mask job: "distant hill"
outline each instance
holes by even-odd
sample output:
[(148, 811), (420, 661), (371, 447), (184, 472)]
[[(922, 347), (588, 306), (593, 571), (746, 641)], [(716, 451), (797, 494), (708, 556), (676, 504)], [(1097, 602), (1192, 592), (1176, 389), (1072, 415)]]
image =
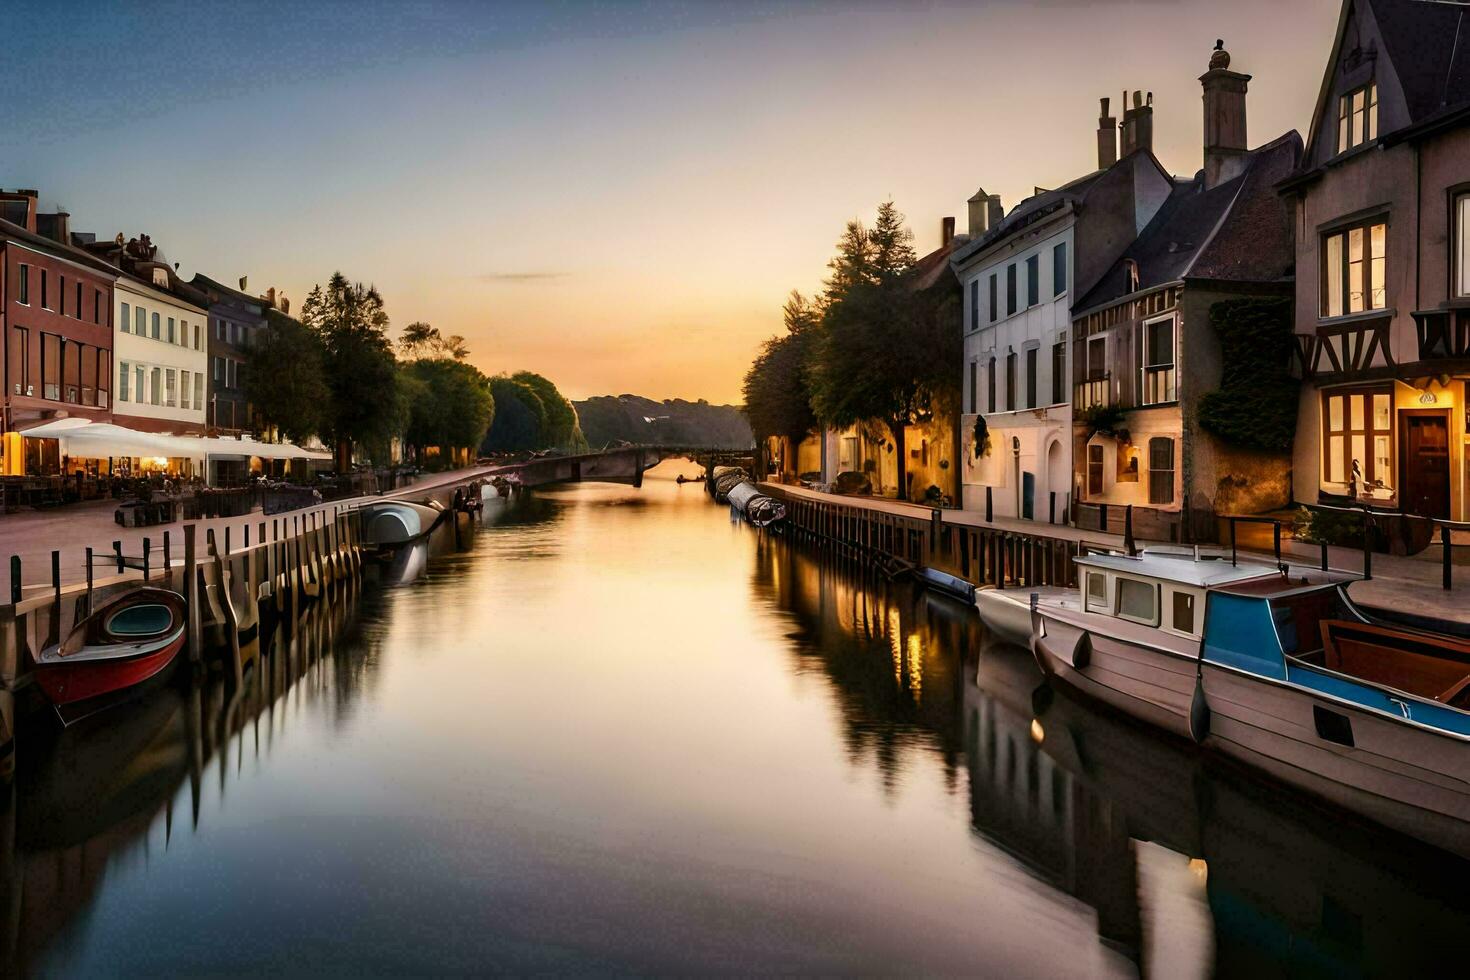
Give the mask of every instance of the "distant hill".
[(751, 429), (737, 405), (711, 405), (703, 400), (691, 402), (680, 399), (657, 401), (629, 394), (615, 396), (599, 396), (573, 403), (578, 414), (581, 430), (592, 448), (624, 441), (636, 444), (678, 445), (717, 448), (744, 448), (753, 445)]

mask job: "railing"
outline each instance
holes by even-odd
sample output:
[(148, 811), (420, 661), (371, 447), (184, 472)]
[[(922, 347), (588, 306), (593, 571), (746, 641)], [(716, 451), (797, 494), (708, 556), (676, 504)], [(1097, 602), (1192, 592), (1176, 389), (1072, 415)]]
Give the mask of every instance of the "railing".
[(1074, 386), (1074, 406), (1079, 409), (1086, 409), (1110, 404), (1110, 374), (1088, 378)]
[(1144, 405), (1171, 402), (1177, 400), (1176, 373), (1174, 365), (1145, 368), (1143, 374), (1143, 401)]
[(1412, 314), (1416, 325), (1419, 359), (1424, 360), (1470, 357), (1470, 309), (1457, 309), (1416, 312)]

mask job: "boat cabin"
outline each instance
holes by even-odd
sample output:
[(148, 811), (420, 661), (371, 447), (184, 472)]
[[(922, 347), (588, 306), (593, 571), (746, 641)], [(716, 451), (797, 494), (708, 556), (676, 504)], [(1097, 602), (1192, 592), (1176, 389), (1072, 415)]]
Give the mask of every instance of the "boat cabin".
[(1281, 582), (1281, 573), (1274, 567), (1252, 564), (1233, 565), (1227, 557), (1147, 551), (1137, 557), (1117, 554), (1088, 555), (1077, 558), (1082, 608), (1087, 612), (1106, 615), (1180, 636), (1201, 639), (1204, 627), (1205, 596), (1208, 590), (1233, 583), (1259, 579)]

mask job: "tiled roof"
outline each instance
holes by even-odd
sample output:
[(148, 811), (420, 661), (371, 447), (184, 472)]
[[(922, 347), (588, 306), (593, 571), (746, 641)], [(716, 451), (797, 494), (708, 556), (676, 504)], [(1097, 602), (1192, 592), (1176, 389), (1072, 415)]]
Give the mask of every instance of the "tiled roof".
[[(1138, 291), (1189, 278), (1261, 282), (1280, 281), (1290, 275), (1293, 252), (1291, 230), (1287, 210), (1273, 185), (1294, 169), (1301, 153), (1301, 137), (1293, 131), (1252, 152), (1246, 173), (1206, 190), (1202, 171), (1190, 180), (1176, 182), (1172, 193), (1146, 228), (1092, 288), (1073, 305), (1074, 312), (1093, 309)], [(1138, 282), (1135, 288), (1129, 280), (1128, 262), (1137, 263)]]
[(1371, 0), (1370, 6), (1406, 100), (1412, 126), (1447, 108), (1470, 102), (1470, 29), (1470, 6), (1446, 3), (1427, 3), (1422, 0)]
[(119, 274), (118, 269), (88, 252), (70, 245), (60, 243), (50, 238), (29, 231), (23, 226), (0, 219), (0, 239), (8, 239), (18, 241), (36, 249), (88, 267), (100, 272), (115, 276)]

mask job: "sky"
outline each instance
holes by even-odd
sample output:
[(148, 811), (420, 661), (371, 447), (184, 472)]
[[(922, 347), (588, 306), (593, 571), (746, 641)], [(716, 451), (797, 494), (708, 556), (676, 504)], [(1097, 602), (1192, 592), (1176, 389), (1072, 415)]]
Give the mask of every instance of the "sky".
[(1200, 83), (1216, 38), (1224, 38), (1235, 70), (1252, 74), (1247, 116), (1252, 146), (1309, 126), (1341, 0), (973, 0), (969, 3), (361, 2), (82, 2), (6, 3), (5, 71), (0, 72), (0, 187), (38, 188), (42, 207), (70, 210), (73, 230), (148, 235), (184, 273), (283, 289), (295, 306), (334, 271), (379, 286), (396, 330), (418, 319), (467, 338), (473, 363), (489, 374), (527, 369), (547, 375), (572, 397), (624, 393), (738, 403), (740, 381), (760, 341), (782, 330), (780, 308), (790, 289), (817, 292), (842, 226), (890, 197), (909, 218), (920, 254), (937, 246), (941, 217), (953, 214), (964, 231), (967, 199), (981, 186), (1011, 207), (1038, 187), (1053, 187), (1094, 169), (1098, 98), (1136, 89), (1154, 92), (1156, 155), (1175, 174), (1192, 175), (1202, 164)]

